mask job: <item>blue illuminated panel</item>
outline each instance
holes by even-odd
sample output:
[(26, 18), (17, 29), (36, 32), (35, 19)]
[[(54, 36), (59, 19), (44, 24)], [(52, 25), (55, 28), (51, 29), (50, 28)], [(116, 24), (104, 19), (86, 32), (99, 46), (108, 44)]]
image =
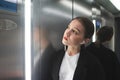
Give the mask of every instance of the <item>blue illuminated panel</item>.
[(0, 10), (5, 10), (15, 12), (17, 12), (17, 3), (12, 3), (7, 1), (1, 0), (0, 1)]
[(101, 22), (100, 21), (96, 21), (96, 32), (101, 26)]

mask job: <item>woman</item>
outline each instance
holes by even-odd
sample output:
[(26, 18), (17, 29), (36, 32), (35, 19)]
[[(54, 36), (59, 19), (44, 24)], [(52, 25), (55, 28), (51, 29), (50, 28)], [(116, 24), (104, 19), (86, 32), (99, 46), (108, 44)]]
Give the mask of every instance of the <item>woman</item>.
[(96, 57), (91, 54), (90, 54), (85, 50), (84, 45), (85, 44), (90, 41), (91, 36), (92, 37), (94, 30), (94, 26), (92, 22), (88, 19), (84, 17), (75, 17), (70, 23), (64, 33), (62, 41), (62, 43), (68, 47), (64, 49), (66, 50), (61, 50), (56, 53), (54, 57), (54, 60), (51, 73), (52, 74), (51, 77), (52, 80), (105, 80), (104, 73), (103, 69), (102, 69), (101, 65), (97, 59)]

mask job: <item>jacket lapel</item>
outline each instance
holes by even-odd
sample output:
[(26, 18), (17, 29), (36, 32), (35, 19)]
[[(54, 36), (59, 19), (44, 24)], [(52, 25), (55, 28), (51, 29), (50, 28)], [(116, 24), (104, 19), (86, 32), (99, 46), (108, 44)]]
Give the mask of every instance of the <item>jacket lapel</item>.
[(86, 53), (85, 52), (81, 50), (81, 51), (78, 61), (76, 69), (74, 75), (73, 80), (86, 80), (85, 77), (86, 79), (87, 71), (87, 60), (85, 56)]

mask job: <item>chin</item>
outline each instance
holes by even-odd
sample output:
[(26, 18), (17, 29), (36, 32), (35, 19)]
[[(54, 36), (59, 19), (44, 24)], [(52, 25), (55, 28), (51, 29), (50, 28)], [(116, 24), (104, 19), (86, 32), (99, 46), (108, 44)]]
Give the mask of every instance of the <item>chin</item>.
[(62, 44), (65, 45), (67, 45), (67, 42), (63, 40), (62, 39)]

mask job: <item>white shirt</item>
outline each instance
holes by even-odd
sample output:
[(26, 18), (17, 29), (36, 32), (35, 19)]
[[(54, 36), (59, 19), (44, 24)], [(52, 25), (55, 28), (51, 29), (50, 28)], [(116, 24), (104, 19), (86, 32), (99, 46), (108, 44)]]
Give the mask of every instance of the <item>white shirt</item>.
[(66, 52), (64, 57), (60, 68), (59, 77), (60, 79), (58, 80), (73, 80), (73, 76), (76, 68), (79, 56), (80, 53), (75, 54), (77, 55), (69, 56), (70, 55)]

